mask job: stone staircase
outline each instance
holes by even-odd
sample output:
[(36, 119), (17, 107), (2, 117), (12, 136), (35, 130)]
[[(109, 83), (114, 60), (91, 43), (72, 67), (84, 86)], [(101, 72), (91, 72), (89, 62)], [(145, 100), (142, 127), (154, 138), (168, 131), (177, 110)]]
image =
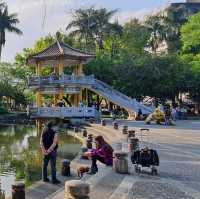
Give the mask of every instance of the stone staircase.
[(99, 80), (95, 79), (94, 78), (94, 82), (89, 89), (90, 89), (104, 97), (115, 104), (125, 109), (129, 112), (138, 112), (138, 109), (141, 109), (143, 114), (148, 114), (152, 112), (153, 110), (152, 108), (144, 105), (140, 103), (135, 99), (133, 99), (112, 88), (112, 87), (105, 83)]
[[(85, 174), (83, 178), (81, 180), (90, 184), (90, 198), (93, 199), (122, 199), (126, 199), (125, 195), (127, 198), (129, 190), (132, 186), (132, 180), (129, 180), (133, 178), (128, 175), (120, 174), (119, 174), (115, 172), (112, 168), (104, 165), (100, 163), (98, 166), (99, 170), (97, 174), (93, 175), (91, 175)], [(50, 196), (44, 199), (64, 199), (64, 188), (62, 188)], [(73, 161), (72, 166), (75, 171), (80, 165), (89, 165), (90, 161), (85, 160), (81, 160), (78, 158)], [(127, 151), (128, 147), (126, 142), (122, 142), (122, 149), (123, 151)], [(117, 143), (113, 143), (113, 148), (115, 149), (117, 145)], [(74, 177), (74, 179), (79, 179), (76, 177)], [(131, 164), (130, 161), (129, 164)], [(131, 167), (131, 165), (128, 166)]]

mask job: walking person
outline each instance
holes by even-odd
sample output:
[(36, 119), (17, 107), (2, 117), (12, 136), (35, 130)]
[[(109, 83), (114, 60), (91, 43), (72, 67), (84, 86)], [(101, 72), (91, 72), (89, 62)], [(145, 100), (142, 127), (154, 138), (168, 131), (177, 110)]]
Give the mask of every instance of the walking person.
[(48, 182), (50, 181), (48, 177), (47, 176), (47, 170), (49, 161), (50, 161), (51, 169), (51, 179), (53, 184), (59, 184), (60, 182), (56, 177), (56, 161), (57, 155), (58, 141), (58, 137), (56, 133), (52, 128), (52, 122), (48, 122), (47, 126), (46, 130), (45, 128), (41, 136), (40, 144), (44, 158), (43, 156), (43, 180), (44, 182)]

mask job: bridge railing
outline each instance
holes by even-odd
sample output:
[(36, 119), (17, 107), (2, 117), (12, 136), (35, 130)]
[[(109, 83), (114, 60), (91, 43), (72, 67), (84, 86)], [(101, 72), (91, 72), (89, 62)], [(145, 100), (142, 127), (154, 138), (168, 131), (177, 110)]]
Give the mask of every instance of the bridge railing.
[(40, 107), (38, 108), (30, 108), (29, 113), (32, 118), (74, 118), (97, 118), (99, 117), (99, 113), (95, 108), (91, 107), (85, 107), (81, 108), (77, 107)]
[(55, 85), (75, 84), (82, 85), (90, 85), (95, 83), (95, 79), (93, 75), (87, 76), (81, 75), (83, 76), (67, 75), (64, 74), (59, 76), (54, 75), (46, 76), (47, 77), (36, 76), (28, 77), (28, 86), (31, 87), (38, 86), (36, 87)]

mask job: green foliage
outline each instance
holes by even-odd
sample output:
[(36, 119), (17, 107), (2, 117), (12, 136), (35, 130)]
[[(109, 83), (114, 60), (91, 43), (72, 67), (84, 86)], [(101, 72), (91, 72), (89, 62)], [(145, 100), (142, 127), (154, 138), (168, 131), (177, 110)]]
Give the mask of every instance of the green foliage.
[(68, 25), (66, 29), (69, 30), (74, 27), (74, 30), (70, 32), (70, 34), (69, 35), (76, 39), (81, 43), (83, 44), (81, 48), (88, 50), (95, 50), (96, 43), (99, 49), (103, 49), (104, 47), (104, 42), (105, 38), (111, 34), (116, 34), (120, 35), (122, 32), (122, 28), (117, 22), (113, 23), (109, 22), (112, 17), (116, 12), (116, 10), (114, 10), (108, 11), (108, 10), (104, 8), (96, 9), (93, 7), (86, 9), (77, 9), (73, 15), (73, 19)]
[(0, 115), (8, 113), (7, 112), (7, 111), (5, 107), (0, 103)]
[(188, 53), (192, 53), (194, 55), (198, 54), (200, 51), (200, 38), (199, 40), (200, 34), (200, 13), (196, 13), (198, 14), (191, 16), (186, 24), (182, 26), (181, 31), (181, 39), (183, 43), (183, 52)]
[(189, 63), (191, 69), (192, 75), (192, 79), (190, 80), (189, 91), (190, 89), (190, 94), (196, 101), (200, 101), (200, 92), (199, 94), (200, 86), (200, 40), (199, 42), (200, 34), (200, 13), (197, 13), (189, 18), (188, 22), (184, 25), (182, 26), (181, 31), (181, 40), (183, 45), (182, 49), (182, 53), (181, 57), (184, 61)]
[(134, 19), (124, 25), (124, 29), (122, 42), (123, 44), (123, 48), (127, 49), (129, 52), (136, 53), (143, 53), (144, 49), (145, 48), (150, 37), (150, 33), (146, 27), (140, 23), (138, 19)]

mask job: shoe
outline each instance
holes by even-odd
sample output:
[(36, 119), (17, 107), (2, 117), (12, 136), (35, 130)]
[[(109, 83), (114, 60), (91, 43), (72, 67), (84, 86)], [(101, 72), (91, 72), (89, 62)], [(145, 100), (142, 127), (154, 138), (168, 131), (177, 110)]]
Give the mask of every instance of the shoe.
[(54, 180), (52, 180), (52, 184), (60, 184), (62, 182), (57, 179)]
[(98, 172), (98, 168), (92, 168), (91, 167), (90, 172), (89, 172), (86, 174), (92, 175), (96, 174)]
[(97, 173), (98, 172), (92, 171), (91, 171), (86, 174), (90, 175), (93, 175)]
[(49, 178), (45, 178), (44, 180), (43, 178), (43, 182), (50, 182)]

